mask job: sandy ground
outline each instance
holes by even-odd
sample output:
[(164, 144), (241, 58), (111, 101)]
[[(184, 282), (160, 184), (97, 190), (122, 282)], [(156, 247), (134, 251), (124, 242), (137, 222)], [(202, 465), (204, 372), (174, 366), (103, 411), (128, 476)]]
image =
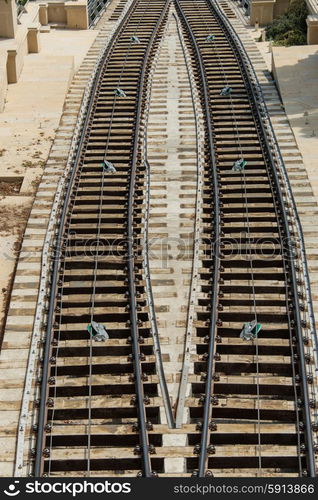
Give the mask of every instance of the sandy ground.
[(0, 291), (0, 339), (2, 334), (4, 314), (14, 271), (19, 242), (23, 233), (33, 201), (36, 190), (62, 113), (65, 96), (74, 73), (76, 72), (99, 31), (93, 30), (82, 31), (53, 30), (40, 34), (41, 50), (39, 54), (26, 55), (23, 69), (18, 83), (9, 85), (4, 112), (0, 114)]
[(275, 64), (275, 68), (276, 78), (288, 118), (294, 133), (297, 144), (303, 158), (304, 164), (308, 173), (315, 197), (318, 203), (318, 174), (317, 167), (318, 143), (318, 45), (309, 45), (311, 46), (286, 47), (273, 47), (273, 56)]

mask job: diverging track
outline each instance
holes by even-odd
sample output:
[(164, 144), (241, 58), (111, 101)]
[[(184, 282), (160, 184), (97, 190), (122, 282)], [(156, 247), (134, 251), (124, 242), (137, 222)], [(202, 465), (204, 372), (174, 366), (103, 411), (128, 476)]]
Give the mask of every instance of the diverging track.
[[(59, 225), (52, 269), (50, 298), (41, 359), (41, 379), (33, 413), (35, 446), (31, 451), (31, 473), (50, 476), (165, 475), (228, 476), (314, 476), (318, 432), (314, 346), (316, 337), (306, 276), (306, 267), (296, 214), (280, 156), (253, 70), (240, 44), (218, 8), (216, 1), (202, 0), (134, 0), (130, 6), (101, 59), (91, 93), (73, 167), (65, 187), (65, 202), (59, 213)], [(185, 211), (186, 224), (168, 221), (164, 234), (186, 227), (191, 227), (186, 259), (193, 257), (193, 264), (174, 266), (189, 276), (185, 281), (175, 279), (188, 310), (171, 307), (162, 308), (164, 288), (153, 294), (147, 244), (149, 213), (163, 219), (151, 226), (157, 228), (171, 213), (169, 203)], [(160, 91), (160, 77), (153, 87), (154, 67), (169, 18), (169, 35), (179, 49), (175, 64), (179, 66), (186, 104), (172, 106), (182, 133), (174, 133), (177, 150), (166, 135), (167, 122), (157, 122), (160, 111), (178, 92)], [(169, 336), (169, 349), (179, 362), (175, 375), (172, 362), (166, 370), (174, 384), (165, 382), (165, 359), (161, 357), (160, 340)], [(171, 173), (176, 176), (178, 189), (168, 195), (157, 193), (155, 202), (150, 198), (160, 180), (169, 194), (167, 170), (174, 157)], [(171, 158), (159, 149), (165, 161), (155, 156), (158, 130), (175, 155)], [(181, 316), (184, 330), (184, 356), (180, 356), (180, 334), (171, 330)], [(156, 323), (156, 312), (161, 307), (166, 314), (165, 321)], [(153, 132), (147, 135), (149, 108)], [(151, 114), (150, 100), (159, 99)], [(172, 193), (181, 191), (175, 204)], [(182, 116), (184, 106), (191, 119)], [(157, 276), (163, 272), (156, 266)]]

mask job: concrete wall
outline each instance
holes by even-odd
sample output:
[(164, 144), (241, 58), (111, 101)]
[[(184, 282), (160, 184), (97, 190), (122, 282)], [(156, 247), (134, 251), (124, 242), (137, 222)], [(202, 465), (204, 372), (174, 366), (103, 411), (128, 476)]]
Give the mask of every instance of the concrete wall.
[(271, 23), (274, 17), (274, 7), (276, 0), (251, 0), (250, 5), (250, 24), (254, 26), (257, 22), (261, 26)]
[(250, 0), (250, 20), (251, 26), (258, 22), (261, 27), (270, 23), (276, 18), (285, 13), (289, 4), (289, 0)]
[(64, 26), (67, 22), (67, 17), (66, 13), (65, 4), (64, 2), (56, 2), (52, 3), (48, 3), (47, 5), (48, 15), (48, 22), (51, 23), (55, 23), (64, 24)]
[(89, 29), (87, 5), (87, 0), (79, 0), (75, 2), (51, 2), (41, 3), (40, 12), (40, 22), (43, 24), (56, 24), (64, 25), (70, 29)]

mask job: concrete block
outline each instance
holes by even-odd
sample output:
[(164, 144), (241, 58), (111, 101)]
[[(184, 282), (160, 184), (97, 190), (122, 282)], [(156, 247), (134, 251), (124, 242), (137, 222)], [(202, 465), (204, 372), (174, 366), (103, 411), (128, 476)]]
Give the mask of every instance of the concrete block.
[(318, 16), (317, 14), (315, 15), (309, 15), (306, 20), (307, 24), (307, 41), (308, 45), (317, 45), (318, 43)]
[(8, 49), (7, 54), (7, 79), (8, 83), (17, 83), (18, 78), (17, 71), (17, 50), (15, 49)]
[(0, 37), (9, 38), (14, 38), (16, 34), (17, 28), (17, 9), (16, 5), (15, 0), (0, 0)]
[(46, 4), (39, 4), (39, 22), (40, 22), (42, 26), (46, 26), (48, 23), (48, 5)]
[(75, 3), (77, 4), (66, 4), (65, 6), (67, 21), (67, 27), (71, 29), (88, 29), (89, 27), (88, 18), (87, 3), (85, 0)]
[(38, 53), (40, 50), (39, 30), (39, 26), (30, 26), (28, 29), (27, 39), (28, 45), (28, 52), (31, 53)]
[(253, 25), (257, 24), (261, 26), (268, 24), (272, 22), (274, 17), (274, 6), (277, 0), (251, 0), (250, 5), (250, 24)]

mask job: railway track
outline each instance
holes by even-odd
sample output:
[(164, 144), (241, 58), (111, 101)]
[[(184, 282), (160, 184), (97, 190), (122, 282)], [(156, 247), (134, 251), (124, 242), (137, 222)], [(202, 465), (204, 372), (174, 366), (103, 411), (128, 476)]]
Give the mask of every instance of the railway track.
[[(157, 475), (210, 476), (315, 476), (318, 431), (314, 343), (316, 339), (297, 218), (261, 96), (245, 53), (214, 0), (133, 0), (105, 51), (92, 87), (73, 167), (66, 181), (64, 205), (58, 214), (59, 225), (52, 267), (51, 288), (42, 354), (42, 368), (33, 415), (35, 447), (31, 449), (30, 474), (49, 476), (101, 476), (116, 475), (152, 477)], [(149, 236), (164, 222), (163, 234), (178, 233), (179, 241), (189, 227), (185, 263), (176, 263), (171, 272), (183, 301), (184, 354), (180, 355), (180, 335), (173, 331), (180, 314), (177, 304), (171, 306), (176, 322), (155, 320), (163, 298), (161, 285), (153, 295), (151, 276), (163, 274), (157, 263), (149, 263), (146, 246), (150, 216), (156, 219)], [(181, 153), (169, 172), (169, 155), (156, 162), (158, 132), (165, 128), (157, 121), (164, 103), (175, 96), (169, 87), (161, 93), (162, 81), (168, 82), (164, 66), (159, 67), (156, 83), (154, 67), (169, 19), (171, 40), (179, 39), (175, 57), (181, 91), (181, 111), (173, 104), (183, 133), (173, 134)], [(185, 210), (180, 224), (169, 218), (169, 203), (175, 202), (168, 175), (177, 176), (180, 168), (178, 211)], [(166, 364), (160, 350), (160, 339), (169, 337), (168, 352), (179, 361), (174, 375), (174, 361)], [(178, 281), (180, 272), (187, 274), (187, 281)], [(163, 62), (172, 57), (165, 47)], [(150, 112), (150, 133), (147, 138), (149, 108)], [(123, 1), (113, 15), (120, 15)], [(156, 181), (165, 194), (158, 194)], [(158, 99), (152, 111), (149, 102)]]
[[(35, 453), (35, 474), (59, 475), (64, 473), (105, 474), (120, 470), (137, 472), (146, 477), (162, 470), (162, 460), (157, 456), (151, 456), (161, 444), (162, 437), (152, 429), (160, 420), (160, 400), (145, 293), (145, 284), (142, 277), (142, 261), (141, 250), (144, 166), (140, 164), (140, 135), (143, 106), (143, 96), (148, 68), (161, 35), (168, 4), (163, 0), (153, 1), (141, 0), (134, 2), (114, 37), (101, 65), (87, 114), (76, 163), (68, 189), (60, 226), (61, 252), (55, 262), (43, 371), (43, 381), (41, 390), (37, 447)], [(98, 342), (95, 335), (101, 331), (106, 340)]]

